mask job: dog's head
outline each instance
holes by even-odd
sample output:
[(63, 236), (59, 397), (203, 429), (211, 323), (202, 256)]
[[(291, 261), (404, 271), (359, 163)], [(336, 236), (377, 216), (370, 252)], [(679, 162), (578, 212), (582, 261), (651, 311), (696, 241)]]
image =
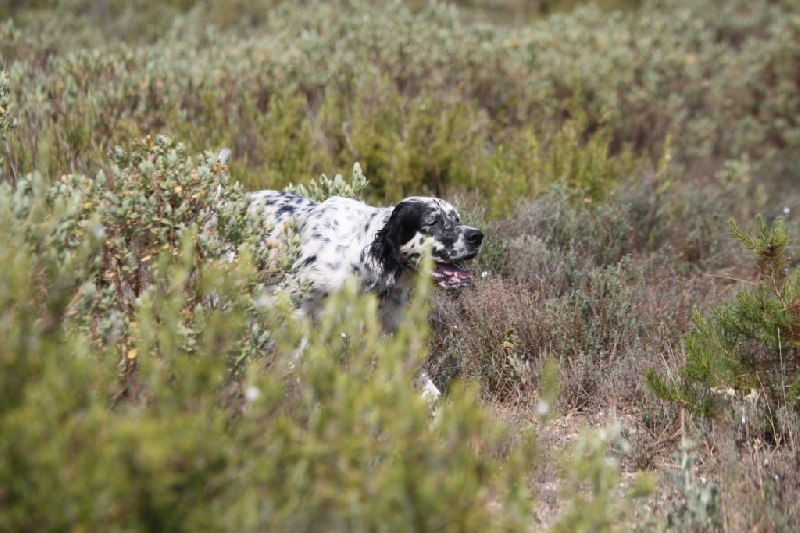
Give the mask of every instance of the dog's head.
[(432, 276), (439, 285), (448, 288), (455, 288), (468, 285), (474, 275), (462, 263), (475, 257), (480, 251), (484, 234), (478, 229), (461, 224), (460, 217), (456, 209), (446, 201), (437, 198), (423, 197), (411, 197), (400, 202), (393, 210), (385, 226), (379, 233), (376, 242), (384, 261), (395, 261), (404, 268), (416, 269), (426, 242), (430, 241), (433, 259), (435, 263)]

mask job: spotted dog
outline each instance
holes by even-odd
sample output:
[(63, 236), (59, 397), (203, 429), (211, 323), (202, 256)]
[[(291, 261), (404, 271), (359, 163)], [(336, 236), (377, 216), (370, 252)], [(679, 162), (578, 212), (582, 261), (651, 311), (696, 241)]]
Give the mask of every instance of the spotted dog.
[(300, 219), (301, 254), (293, 266), (299, 281), (311, 282), (311, 294), (300, 304), (303, 311), (314, 315), (327, 295), (342, 289), (347, 279), (354, 275), (363, 291), (375, 293), (379, 299), (380, 319), (385, 331), (393, 331), (400, 322), (407, 299), (426, 242), (430, 242), (434, 265), (431, 275), (437, 284), (446, 288), (458, 288), (469, 284), (474, 276), (463, 264), (480, 253), (484, 234), (478, 229), (462, 224), (457, 210), (447, 201), (430, 197), (410, 197), (389, 208), (373, 207), (352, 199), (333, 197), (319, 203), (298, 195), (274, 191), (251, 192), (251, 202), (263, 209), (278, 230), (291, 218)]

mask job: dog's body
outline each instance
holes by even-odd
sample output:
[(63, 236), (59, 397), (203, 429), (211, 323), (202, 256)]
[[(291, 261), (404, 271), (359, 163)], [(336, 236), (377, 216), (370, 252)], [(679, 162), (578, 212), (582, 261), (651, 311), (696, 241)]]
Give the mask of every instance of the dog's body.
[(448, 288), (460, 287), (470, 282), (472, 275), (461, 263), (476, 256), (482, 245), (483, 234), (480, 230), (463, 225), (455, 208), (444, 200), (427, 197), (406, 198), (393, 208), (376, 208), (352, 199), (334, 197), (320, 203), (292, 194), (273, 191), (259, 191), (251, 194), (251, 201), (265, 210), (269, 221), (275, 224), (277, 231), (291, 218), (299, 218), (302, 252), (294, 267), (298, 280), (311, 283), (311, 295), (300, 304), (304, 311), (314, 314), (326, 296), (341, 289), (349, 277), (355, 276), (362, 291), (376, 293), (380, 303), (380, 318), (385, 330), (393, 331), (399, 323), (426, 241), (430, 241), (435, 266), (432, 274), (437, 283)]

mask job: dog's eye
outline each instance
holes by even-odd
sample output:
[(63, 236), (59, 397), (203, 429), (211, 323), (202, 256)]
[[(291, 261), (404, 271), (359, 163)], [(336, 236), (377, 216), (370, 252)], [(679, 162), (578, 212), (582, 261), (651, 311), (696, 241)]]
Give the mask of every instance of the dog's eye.
[(431, 213), (426, 217), (425, 221), (425, 225), (429, 226), (433, 226), (441, 224), (443, 220), (441, 214), (437, 213)]

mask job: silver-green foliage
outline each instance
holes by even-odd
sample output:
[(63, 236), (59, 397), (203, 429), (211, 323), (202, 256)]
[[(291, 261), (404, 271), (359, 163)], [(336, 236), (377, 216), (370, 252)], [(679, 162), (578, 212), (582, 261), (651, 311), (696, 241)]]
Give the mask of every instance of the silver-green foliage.
[(680, 452), (675, 453), (675, 459), (678, 464), (679, 469), (668, 473), (669, 479), (680, 491), (681, 501), (671, 506), (667, 513), (667, 526), (680, 531), (717, 531), (722, 530), (722, 513), (719, 489), (713, 481), (698, 483), (692, 469), (699, 457), (693, 452), (693, 443), (684, 437), (682, 439)]
[[(360, 294), (354, 285), (329, 299), (327, 311), (315, 326), (296, 318), (286, 301), (262, 299), (261, 287), (281, 277), (280, 258), (292, 249), (260, 246), (265, 227), (248, 211), (240, 189), (226, 180), (226, 170), (209, 154), (188, 160), (181, 145), (163, 136), (113, 152), (114, 168), (107, 177), (68, 176), (49, 187), (37, 176), (0, 188), (0, 222), (6, 241), (0, 252), (4, 267), (0, 282), (0, 485), (0, 530), (143, 530), (344, 531), (452, 529), (461, 531), (524, 530), (532, 510), (526, 479), (534, 462), (530, 438), (510, 447), (506, 427), (485, 412), (473, 387), (456, 387), (434, 416), (412, 383), (426, 353), (429, 279), (421, 277), (406, 320), (392, 338), (381, 334), (375, 297)], [(205, 225), (215, 211), (218, 224)]]
[(353, 167), (352, 178), (351, 182), (346, 182), (340, 173), (332, 179), (323, 174), (319, 177), (319, 183), (313, 179), (308, 185), (298, 184), (291, 184), (285, 188), (286, 192), (297, 194), (319, 202), (334, 196), (340, 196), (348, 198), (361, 199), (364, 191), (368, 184), (366, 177), (363, 172), (359, 163), (355, 163)]
[(615, 447), (622, 453), (630, 453), (630, 445), (621, 435), (622, 426), (618, 423), (608, 427), (582, 433), (573, 448), (562, 455), (563, 498), (569, 503), (564, 514), (553, 528), (553, 532), (607, 532), (623, 530), (625, 525), (643, 513), (641, 508), (638, 514), (635, 509), (638, 500), (651, 494), (655, 489), (655, 479), (650, 473), (640, 473), (631, 479), (629, 488), (622, 489), (619, 462), (608, 450)]
[(607, 190), (630, 170), (631, 152), (645, 165), (672, 132), (676, 157), (738, 158), (747, 151), (756, 170), (770, 169), (764, 162), (790, 163), (800, 140), (796, 119), (799, 20), (786, 3), (736, 0), (710, 12), (704, 0), (682, 0), (675, 2), (646, 2), (639, 11), (606, 13), (587, 6), (511, 32), (505, 27), (469, 24), (453, 9), (435, 2), (417, 14), (399, 1), (376, 8), (365, 3), (277, 2), (258, 28), (221, 32), (212, 15), (200, 8), (182, 18), (153, 46), (118, 45), (104, 48), (102, 38), (88, 46), (80, 37), (88, 24), (71, 13), (38, 13), (24, 31), (10, 25), (0, 27), (0, 33), (16, 85), (14, 100), (22, 120), (12, 150), (17, 168), (28, 168), (49, 157), (54, 168), (95, 169), (108, 138), (117, 143), (163, 127), (198, 147), (210, 141), (231, 146), (246, 163), (236, 172), (252, 186), (277, 188), (316, 168), (339, 168), (357, 159), (370, 175), (375, 195), (393, 198), (427, 189), (439, 193), (466, 186), (493, 195), (496, 209), (545, 190), (554, 181), (574, 182), (596, 194)]
[[(202, 154), (196, 159), (187, 156), (184, 146), (164, 136), (134, 142), (131, 151), (116, 147), (111, 154), (112, 163), (109, 176), (101, 170), (93, 179), (82, 175), (64, 175), (47, 188), (37, 174), (19, 180), (12, 192), (17, 198), (15, 209), (22, 222), (43, 195), (48, 207), (63, 206), (52, 231), (47, 237), (47, 246), (66, 257), (83, 244), (91, 232), (101, 243), (87, 269), (83, 285), (74, 297), (70, 314), (80, 326), (87, 329), (100, 344), (116, 343), (122, 352), (129, 348), (133, 314), (143, 293), (150, 285), (160, 266), (156, 260), (159, 254), (180, 255), (183, 246), (189, 246), (197, 266), (189, 281), (190, 285), (198, 284), (203, 265), (224, 260), (231, 255), (247, 257), (263, 277), (248, 287), (256, 294), (264, 284), (281, 282), (283, 271), (290, 265), (297, 243), (287, 238), (286, 253), (278, 256), (262, 245), (261, 235), (270, 229), (259, 210), (249, 210), (246, 194), (239, 184), (229, 183), (227, 168), (217, 162), (211, 153)], [(210, 306), (214, 299), (203, 301), (198, 297), (191, 305)], [(180, 330), (187, 333), (186, 342), (193, 342), (189, 324)], [(191, 322), (191, 312), (187, 311), (187, 322)]]

